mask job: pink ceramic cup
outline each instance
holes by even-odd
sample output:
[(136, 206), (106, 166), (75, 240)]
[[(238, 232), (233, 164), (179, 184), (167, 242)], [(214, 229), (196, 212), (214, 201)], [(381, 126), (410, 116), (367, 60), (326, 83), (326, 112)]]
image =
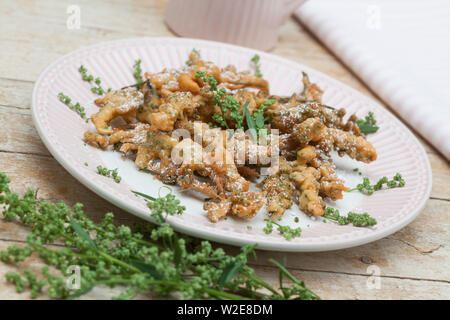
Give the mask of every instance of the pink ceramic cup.
[(226, 42), (263, 50), (268, 50), (274, 47), (278, 38), (278, 31), (280, 26), (304, 0), (169, 0), (166, 13), (166, 24), (177, 34), (184, 37), (197, 38)]

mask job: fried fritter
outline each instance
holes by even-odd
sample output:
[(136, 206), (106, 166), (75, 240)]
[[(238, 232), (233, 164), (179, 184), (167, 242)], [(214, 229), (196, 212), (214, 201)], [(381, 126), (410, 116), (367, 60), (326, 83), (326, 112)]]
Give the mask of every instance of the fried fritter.
[[(375, 149), (361, 134), (356, 122), (357, 118), (354, 114), (344, 121), (345, 109), (336, 110), (322, 103), (323, 91), (304, 74), (302, 78), (303, 91), (287, 97), (270, 95), (268, 82), (249, 71), (238, 71), (233, 65), (222, 68), (202, 59), (198, 51), (193, 49), (185, 66), (178, 69), (166, 69), (156, 73), (145, 73), (143, 83), (107, 93), (95, 101), (102, 109), (90, 117), (98, 132), (85, 132), (85, 140), (92, 145), (104, 149), (110, 146), (133, 159), (139, 169), (150, 171), (162, 182), (201, 192), (210, 198), (204, 205), (209, 220), (216, 222), (228, 215), (246, 219), (252, 219), (266, 203), (269, 218), (278, 219), (296, 202), (301, 210), (310, 215), (321, 216), (325, 211), (325, 198), (336, 200), (341, 199), (346, 188), (343, 181), (337, 177), (329, 152), (336, 150), (340, 156), (346, 154), (359, 161), (368, 162), (374, 161), (377, 157)], [(250, 180), (268, 174), (260, 184), (261, 191), (250, 191)], [(257, 133), (243, 131), (257, 127), (268, 129)], [(121, 117), (125, 124), (119, 126), (113, 119)], [(277, 136), (275, 128), (282, 134)], [(232, 132), (226, 129), (240, 129)], [(244, 104), (248, 112), (243, 111)]]
[(134, 88), (126, 88), (128, 89), (117, 90), (106, 93), (104, 97), (95, 100), (95, 103), (102, 107), (100, 111), (90, 117), (98, 132), (105, 135), (109, 135), (113, 133), (113, 130), (109, 124), (109, 122), (118, 116), (122, 116), (125, 121), (130, 122), (134, 121), (136, 112), (138, 108), (143, 102), (143, 94)]

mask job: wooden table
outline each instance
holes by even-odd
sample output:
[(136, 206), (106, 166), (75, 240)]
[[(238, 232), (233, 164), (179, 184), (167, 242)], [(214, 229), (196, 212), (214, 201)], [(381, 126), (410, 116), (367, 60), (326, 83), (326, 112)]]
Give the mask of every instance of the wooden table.
[[(3, 2), (0, 10), (0, 170), (5, 172), (12, 178), (11, 188), (22, 193), (28, 188), (39, 189), (37, 198), (56, 201), (63, 200), (70, 204), (80, 201), (84, 202), (88, 215), (98, 220), (105, 212), (114, 211), (123, 224), (138, 219), (122, 211), (91, 192), (77, 181), (56, 162), (41, 141), (33, 125), (30, 112), (32, 87), (35, 81), (46, 66), (61, 56), (81, 47), (104, 41), (130, 37), (151, 36), (174, 36), (164, 23), (165, 1), (136, 0), (74, 1), (81, 8), (81, 29), (69, 30), (66, 26), (68, 2), (53, 0), (21, 0)], [(407, 227), (388, 237), (370, 244), (350, 249), (320, 253), (298, 253), (286, 254), (289, 269), (313, 290), (325, 299), (450, 299), (450, 232), (450, 164), (425, 141), (419, 137), (431, 163), (433, 174), (433, 190), (425, 208), (418, 218)], [(273, 53), (313, 67), (353, 87), (383, 104), (369, 89), (306, 30), (292, 18), (281, 27), (279, 43)], [(27, 233), (26, 229), (19, 225), (0, 220), (0, 251), (10, 245), (23, 243)], [(285, 254), (259, 251), (258, 260), (253, 264), (258, 273), (270, 282), (277, 283), (277, 274), (267, 261), (269, 257), (280, 258)], [(0, 298), (13, 299), (27, 298), (29, 294), (16, 294), (14, 287), (4, 281), (4, 273), (17, 268), (0, 262)], [(380, 270), (380, 285), (378, 289), (366, 284), (372, 280), (368, 275), (373, 265)], [(100, 288), (90, 293), (86, 298), (109, 298), (111, 289)], [(32, 259), (20, 265), (40, 268), (39, 260)], [(237, 248), (226, 247), (232, 252)]]

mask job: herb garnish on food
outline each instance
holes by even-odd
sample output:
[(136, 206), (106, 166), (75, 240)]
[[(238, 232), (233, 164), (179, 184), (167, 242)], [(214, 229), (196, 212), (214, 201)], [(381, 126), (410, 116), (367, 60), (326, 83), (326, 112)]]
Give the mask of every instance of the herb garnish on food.
[(248, 128), (251, 129), (251, 134), (256, 142), (262, 130), (267, 130), (266, 123), (265, 125), (266, 118), (264, 118), (264, 112), (267, 107), (275, 103), (275, 100), (269, 99), (264, 101), (262, 105), (251, 115), (247, 107), (249, 103), (248, 101), (243, 105), (242, 112), (245, 117)]
[[(140, 226), (139, 232), (124, 225), (115, 225), (113, 213), (107, 213), (101, 223), (95, 223), (83, 212), (83, 205), (78, 203), (71, 208), (63, 202), (57, 204), (37, 201), (33, 190), (28, 190), (22, 198), (8, 188), (10, 180), (4, 173), (0, 173), (0, 205), (5, 220), (19, 221), (32, 229), (27, 237), (27, 242), (20, 246), (12, 245), (0, 253), (1, 260), (8, 263), (24, 261), (36, 252), (46, 265), (37, 273), (28, 268), (22, 273), (10, 272), (6, 273), (6, 279), (15, 285), (18, 292), (29, 291), (32, 298), (36, 298), (43, 293), (52, 298), (75, 298), (83, 295), (100, 285), (122, 287), (123, 291), (115, 299), (130, 299), (143, 292), (150, 291), (161, 296), (178, 297), (186, 299), (320, 299), (317, 295), (307, 288), (303, 282), (298, 280), (281, 264), (274, 260), (270, 260), (280, 271), (281, 288), (275, 288), (255, 274), (254, 270), (248, 265), (248, 255), (254, 253), (255, 245), (242, 246), (241, 253), (234, 256), (226, 254), (222, 248), (214, 249), (209, 241), (203, 241), (176, 233), (165, 220), (166, 216), (183, 212), (185, 208), (170, 194), (159, 198), (148, 197), (148, 207), (153, 210), (152, 214), (161, 221), (160, 227), (149, 223)], [(80, 288), (68, 288), (66, 281), (68, 276), (72, 275), (68, 270), (68, 266), (79, 266), (81, 271)], [(284, 276), (293, 282), (288, 285), (282, 283)], [(57, 241), (64, 246), (51, 246)]]
[(136, 60), (134, 66), (133, 64), (134, 71), (133, 75), (137, 82), (137, 84), (136, 82), (138, 90), (140, 88), (140, 84), (143, 82), (142, 75), (141, 63), (141, 59), (137, 59), (139, 60)]
[(221, 108), (221, 114), (214, 113), (212, 117), (214, 121), (223, 127), (228, 129), (229, 126), (224, 116), (229, 113), (230, 118), (234, 120), (236, 129), (243, 129), (243, 123), (244, 117), (240, 110), (240, 103), (231, 95), (226, 95), (226, 89), (217, 87), (217, 82), (212, 75), (206, 76), (206, 73), (202, 71), (196, 71), (196, 78), (201, 78), (204, 83), (209, 83), (211, 91), (216, 92), (213, 99), (215, 104)]
[(365, 119), (358, 119), (356, 122), (361, 132), (365, 134), (369, 134), (377, 132), (378, 131), (379, 127), (375, 125), (376, 123), (373, 112), (369, 112), (367, 116), (365, 116)]

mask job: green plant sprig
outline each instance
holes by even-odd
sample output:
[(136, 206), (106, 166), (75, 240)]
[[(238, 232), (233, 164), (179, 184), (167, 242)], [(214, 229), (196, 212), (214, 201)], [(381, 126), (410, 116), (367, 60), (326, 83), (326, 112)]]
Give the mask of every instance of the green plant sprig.
[(60, 92), (58, 95), (59, 100), (65, 104), (71, 109), (76, 111), (80, 116), (80, 117), (84, 119), (86, 115), (84, 107), (79, 104), (81, 103), (77, 102), (76, 104), (72, 104), (71, 101), (72, 101), (71, 98), (64, 94), (65, 93)]
[(202, 71), (197, 71), (196, 74), (196, 78), (201, 78), (203, 82), (208, 83), (209, 83), (211, 91), (217, 91), (217, 86), (218, 82), (217, 81), (212, 75), (206, 76), (206, 72)]
[[(124, 289), (115, 299), (130, 299), (143, 292), (150, 291), (162, 297), (172, 297), (176, 296), (186, 299), (321, 299), (300, 281), (293, 277), (282, 264), (271, 261), (280, 271), (280, 277), (285, 277), (294, 283), (276, 289), (260, 278), (248, 264), (249, 254), (254, 253), (255, 245), (244, 246), (238, 255), (227, 255), (222, 248), (214, 249), (209, 241), (203, 241), (176, 233), (166, 221), (168, 216), (183, 213), (185, 209), (172, 193), (162, 196), (154, 197), (136, 193), (148, 200), (147, 206), (152, 210), (152, 215), (160, 222), (159, 226), (148, 223), (139, 224), (140, 230), (136, 230), (124, 225), (115, 225), (113, 213), (106, 213), (102, 222), (95, 223), (84, 213), (82, 204), (77, 203), (71, 208), (63, 202), (57, 203), (42, 202), (36, 201), (34, 190), (29, 190), (21, 197), (9, 189), (10, 180), (5, 173), (0, 173), (0, 206), (4, 219), (21, 223), (30, 228), (25, 244), (20, 246), (12, 245), (0, 252), (0, 259), (6, 263), (20, 263), (36, 253), (45, 264), (39, 273), (27, 268), (21, 273), (8, 271), (6, 279), (15, 285), (17, 292), (29, 291), (32, 299), (44, 294), (52, 298), (76, 298), (84, 295), (98, 285), (119, 286)], [(75, 290), (67, 286), (66, 278), (72, 275), (68, 270), (68, 266), (79, 266), (81, 271), (80, 288)], [(63, 245), (52, 246), (56, 242)]]
[[(92, 92), (97, 94), (99, 95), (103, 95), (107, 92), (101, 87), (101, 79), (98, 77), (94, 78), (94, 76), (87, 73), (87, 69), (82, 65), (81, 65), (78, 70), (80, 73), (83, 80), (93, 85), (91, 89)], [(110, 87), (107, 91), (108, 92), (112, 90), (111, 89)]]
[(255, 69), (254, 74), (256, 77), (261, 77), (263, 76), (260, 69), (261, 67), (260, 62), (259, 64), (260, 58), (261, 57), (257, 54), (256, 54), (251, 58), (251, 62), (253, 62), (254, 66)]
[(213, 114), (212, 119), (221, 126), (227, 129), (230, 128), (225, 118), (225, 114), (229, 114), (230, 118), (234, 120), (236, 129), (243, 129), (243, 124), (244, 116), (240, 110), (240, 103), (231, 95), (226, 95), (226, 89), (217, 87), (218, 83), (210, 74), (208, 77), (204, 71), (196, 71), (196, 78), (201, 78), (204, 82), (209, 84), (211, 90), (214, 94), (213, 100), (214, 104), (220, 107), (222, 115), (218, 114)]
[(263, 135), (267, 133), (268, 129), (265, 123), (267, 119), (264, 116), (264, 112), (266, 108), (276, 102), (272, 98), (264, 101), (262, 105), (252, 114), (249, 111), (247, 107), (249, 103), (248, 104), (248, 100), (243, 106), (243, 114), (246, 120), (247, 126), (250, 130), (250, 132), (255, 141), (259, 144), (258, 138)]
[(120, 183), (121, 179), (122, 179), (118, 174), (118, 168), (116, 168), (112, 170), (110, 170), (100, 165), (99, 165), (95, 168), (97, 168), (97, 173), (103, 176), (108, 177), (112, 177), (113, 179), (116, 183)]
[(354, 188), (347, 191), (348, 192), (350, 192), (358, 190), (363, 193), (365, 193), (371, 196), (374, 192), (382, 189), (385, 184), (388, 188), (404, 187), (406, 183), (401, 174), (400, 173), (396, 173), (393, 178), (394, 179), (390, 180), (385, 176), (384, 176), (380, 179), (379, 179), (377, 183), (373, 185), (370, 184), (370, 182), (369, 178), (365, 177), (363, 179), (363, 183), (359, 184)]
[(138, 89), (139, 89), (142, 82), (143, 82), (141, 64), (141, 59), (137, 59), (139, 60), (136, 60), (134, 65), (133, 66), (134, 71), (133, 75), (137, 82), (136, 83)]
[(279, 232), (286, 240), (291, 240), (296, 237), (300, 237), (301, 235), (301, 231), (302, 231), (300, 227), (294, 229), (289, 226), (285, 225), (284, 226), (272, 220), (268, 219), (264, 219), (265, 222), (266, 220), (266, 225), (264, 229), (262, 230), (267, 234), (268, 234), (272, 233), (273, 229), (273, 225), (276, 225)]
[(338, 210), (331, 207), (327, 207), (323, 216), (321, 217), (323, 218), (337, 222), (340, 225), (346, 225), (352, 223), (356, 227), (367, 227), (376, 225), (377, 223), (376, 219), (372, 217), (367, 213), (362, 213), (362, 214), (350, 212), (345, 216), (341, 216)]
[(367, 116), (366, 115), (364, 119), (358, 119), (356, 122), (361, 132), (365, 134), (369, 134), (377, 132), (379, 128), (376, 124), (376, 120), (374, 116), (373, 112), (369, 112)]

